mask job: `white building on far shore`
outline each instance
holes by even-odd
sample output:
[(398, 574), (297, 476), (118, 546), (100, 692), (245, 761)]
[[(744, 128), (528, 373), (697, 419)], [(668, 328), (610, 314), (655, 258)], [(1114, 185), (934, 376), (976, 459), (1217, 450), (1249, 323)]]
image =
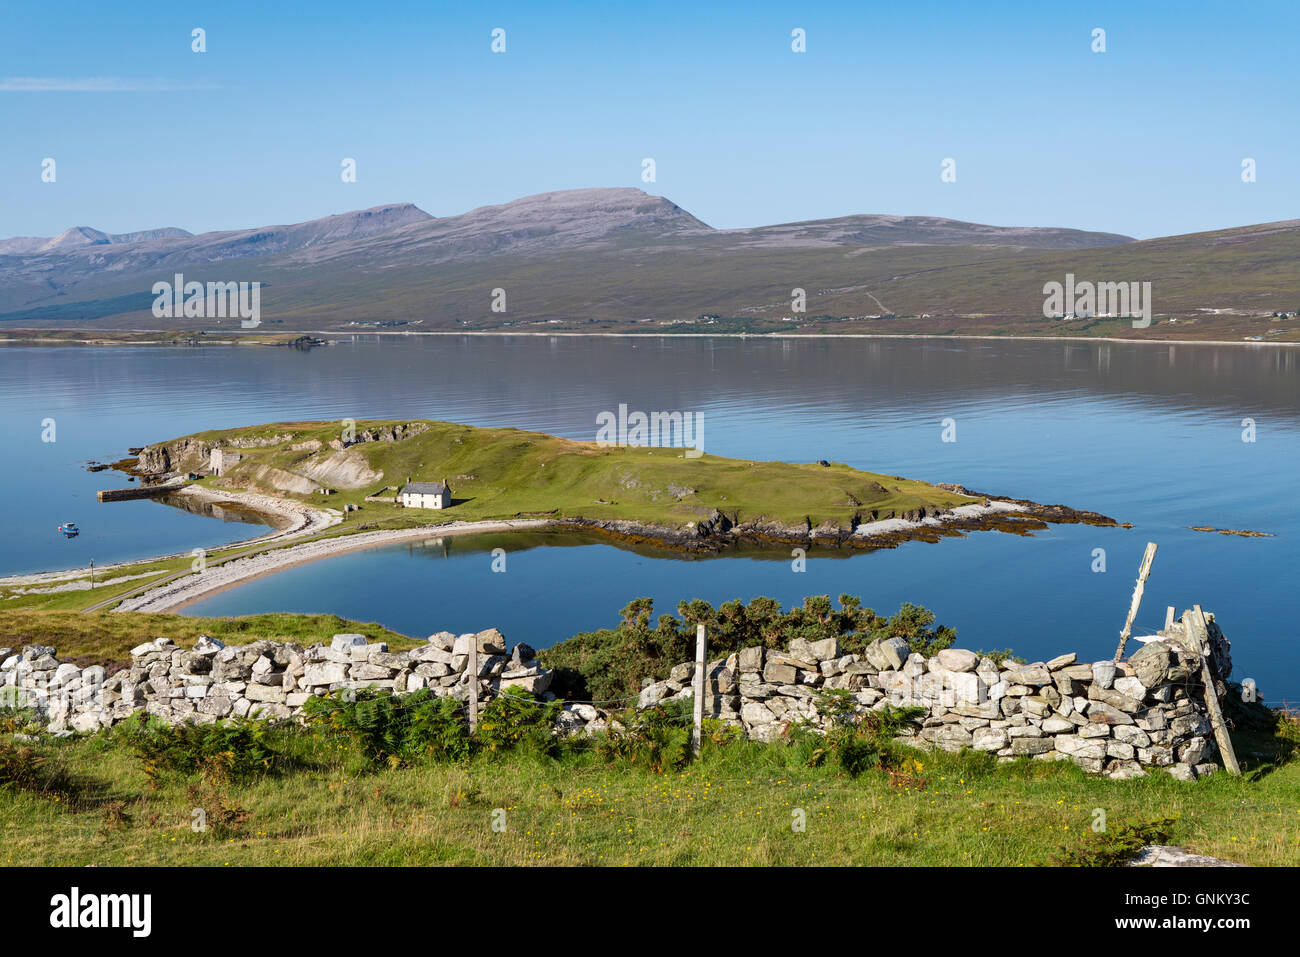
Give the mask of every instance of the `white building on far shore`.
[(403, 507), (441, 509), (451, 506), (451, 491), (445, 480), (441, 483), (409, 482), (401, 488), (398, 494), (398, 501)]

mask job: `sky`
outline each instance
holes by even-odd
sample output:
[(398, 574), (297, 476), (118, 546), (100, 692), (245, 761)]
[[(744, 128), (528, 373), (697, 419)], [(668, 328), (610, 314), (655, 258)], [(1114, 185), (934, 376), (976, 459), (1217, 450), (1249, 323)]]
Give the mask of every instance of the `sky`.
[[(0, 236), (52, 236), (75, 224), (117, 233), (173, 225), (195, 232), (287, 223), (393, 202), (412, 202), (438, 217), (561, 188), (632, 186), (667, 197), (714, 227), (741, 227), (867, 213), (930, 215), (1001, 225), (1062, 226), (1154, 237), (1300, 217), (1300, 1), (1053, 2), (799, 3), (545, 3), (333, 2), (2, 2), (0, 29)], [(356, 182), (341, 180), (343, 160), (356, 160)], [(195, 28), (205, 30), (206, 52), (192, 51)], [(795, 29), (805, 31), (806, 53), (792, 50)], [(492, 52), (496, 28), (505, 30), (505, 52)], [(1241, 180), (1245, 159), (1255, 162), (1255, 182)], [(654, 159), (654, 182), (642, 180), (646, 158)], [(1105, 52), (1094, 52), (1096, 29), (1105, 30)], [(42, 181), (47, 159), (54, 159), (54, 182)]]

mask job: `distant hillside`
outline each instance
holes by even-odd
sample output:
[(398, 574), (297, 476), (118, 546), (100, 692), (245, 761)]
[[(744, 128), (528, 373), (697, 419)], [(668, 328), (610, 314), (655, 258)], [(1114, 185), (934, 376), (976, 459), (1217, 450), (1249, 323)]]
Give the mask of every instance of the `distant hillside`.
[(178, 271), (236, 260), (261, 260), (314, 245), (358, 239), (432, 217), (410, 204), (397, 204), (341, 214), (300, 224), (198, 234), (168, 228), (113, 236), (85, 227), (71, 229), (52, 240), (26, 239), (0, 241), (0, 311), (64, 304), (70, 301), (107, 298), (104, 291), (111, 288), (115, 297), (130, 289), (145, 297), (145, 309), (153, 297), (146, 295), (154, 282)]
[(176, 239), (193, 235), (183, 229), (168, 227), (122, 234), (109, 234), (90, 227), (80, 226), (67, 229), (57, 237), (22, 237), (0, 240), (0, 255), (28, 255), (51, 251), (65, 251), (89, 246), (122, 245), (153, 240)]
[(1118, 234), (1054, 228), (1028, 227), (997, 227), (932, 217), (874, 215), (863, 215), (727, 231), (723, 234), (737, 247), (862, 246), (929, 245), (973, 245), (1047, 249), (1078, 249), (1134, 242), (1133, 238)]
[[(190, 235), (176, 229), (112, 236), (82, 227), (51, 240), (0, 241), (0, 320), (6, 327), (94, 325), (116, 328), (170, 328), (177, 321), (153, 319), (151, 285), (182, 271), (188, 281), (260, 281), (265, 331), (390, 327), (414, 331), (469, 330), (744, 332), (845, 332), (1136, 335), (1130, 323), (1103, 319), (1065, 322), (1043, 319), (1043, 285), (1074, 273), (1081, 281), (1152, 282), (1154, 313), (1182, 322), (1139, 333), (1145, 337), (1300, 338), (1284, 318), (1273, 323), (1271, 313), (1300, 311), (1300, 220), (1137, 242), (1123, 235), (1058, 228), (988, 226), (934, 217), (865, 215), (742, 229), (716, 230), (665, 198), (624, 187), (548, 193), (439, 218), (408, 204), (388, 205), (293, 225)], [(237, 321), (188, 320), (188, 330), (237, 328)], [(791, 304), (794, 289), (804, 290), (807, 308), (796, 314)], [(492, 311), (497, 289), (505, 292), (506, 311)]]

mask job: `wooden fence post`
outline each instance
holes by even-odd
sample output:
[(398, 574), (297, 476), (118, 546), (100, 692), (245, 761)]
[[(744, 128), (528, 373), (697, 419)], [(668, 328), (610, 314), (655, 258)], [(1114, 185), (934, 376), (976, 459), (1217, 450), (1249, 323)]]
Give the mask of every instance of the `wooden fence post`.
[(1126, 644), (1131, 633), (1131, 629), (1141, 602), (1146, 582), (1150, 572), (1158, 545), (1150, 541), (1146, 547), (1131, 603), (1114, 658), (1114, 663), (1119, 663), (1122, 659)]
[(1193, 650), (1201, 655), (1202, 665), (1202, 677), (1205, 688), (1206, 702), (1215, 736), (1226, 768), (1232, 775), (1241, 776), (1241, 771), (1220, 706), (1213, 673), (1210, 667), (1211, 648), (1207, 623), (1200, 605), (1194, 605), (1191, 613), (1185, 616), (1186, 631)]
[(693, 754), (698, 757), (701, 747), (705, 684), (706, 650), (706, 633), (704, 623), (697, 624), (696, 643), (696, 664), (694, 682), (692, 749)]
[(476, 731), (478, 719), (478, 691), (479, 693), (477, 634), (471, 638), (466, 674), (470, 676), (469, 693), (469, 726), (471, 734)]

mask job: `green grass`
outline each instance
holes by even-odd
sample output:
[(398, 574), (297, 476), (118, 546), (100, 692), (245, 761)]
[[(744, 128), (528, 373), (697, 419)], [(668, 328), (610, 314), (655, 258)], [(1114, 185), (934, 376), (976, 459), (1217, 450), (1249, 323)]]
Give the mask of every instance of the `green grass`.
[[(83, 784), (83, 799), (0, 788), (1, 865), (580, 865), (1026, 865), (1071, 856), (1082, 860), (1097, 841), (1091, 829), (1095, 809), (1102, 808), (1113, 831), (1173, 817), (1170, 840), (1198, 852), (1256, 865), (1300, 865), (1300, 766), (1295, 762), (1257, 763), (1244, 780), (1220, 774), (1196, 783), (1179, 783), (1160, 771), (1137, 781), (1110, 782), (1061, 763), (996, 764), (986, 756), (902, 751), (902, 774), (869, 769), (855, 778), (830, 768), (802, 766), (793, 746), (707, 742), (701, 761), (665, 775), (580, 755), (553, 760), (519, 755), (364, 772), (346, 746), (298, 734), (300, 770), (238, 784), (164, 780), (155, 790), (130, 751), (101, 739), (70, 739), (38, 746)], [(190, 829), (195, 806), (225, 822), (200, 834)], [(494, 810), (505, 809), (506, 832), (492, 830)], [(796, 808), (806, 815), (806, 831), (792, 830)]]
[[(52, 582), (0, 588), (0, 625), (13, 612), (21, 610), (79, 610), (137, 589), (191, 568), (192, 558), (186, 557), (157, 561), (148, 561), (111, 570), (96, 571), (94, 587), (68, 591), (44, 591), (40, 590), (75, 583), (90, 584), (89, 574)], [(210, 562), (223, 554), (225, 550), (215, 551), (209, 554)], [(148, 578), (135, 578), (136, 575), (148, 575)], [(24, 590), (35, 590), (25, 594), (20, 592)]]
[(273, 613), (240, 617), (204, 618), (162, 613), (56, 611), (12, 609), (0, 614), (0, 647), (20, 648), (24, 644), (43, 644), (55, 647), (61, 659), (89, 656), (106, 661), (119, 662), (130, 661), (130, 649), (154, 637), (169, 637), (179, 646), (189, 647), (201, 635), (208, 635), (228, 644), (243, 644), (262, 639), (296, 642), (305, 646), (317, 642), (328, 643), (335, 633), (361, 633), (371, 641), (386, 641), (394, 651), (423, 643), (374, 623), (360, 623), (334, 615)]
[[(353, 502), (363, 508), (349, 523), (398, 527), (439, 522), (527, 517), (622, 519), (679, 527), (720, 511), (738, 520), (762, 519), (793, 525), (832, 523), (843, 528), (875, 512), (884, 518), (922, 507), (947, 507), (976, 501), (923, 482), (856, 470), (848, 466), (749, 461), (708, 455), (688, 459), (680, 448), (609, 448), (516, 429), (484, 429), (433, 421), (428, 432), (394, 443), (362, 443), (346, 451), (383, 477), (356, 489), (335, 485), (339, 494), (290, 496), (334, 507)], [(280, 494), (268, 469), (301, 474), (337, 454), (329, 449), (292, 451), (289, 447), (316, 439), (324, 445), (341, 435), (342, 423), (294, 422), (200, 433), (191, 437), (209, 442), (233, 437), (290, 437), (268, 448), (240, 450), (246, 458), (220, 479), (206, 479), (204, 485), (260, 488)], [(421, 481), (450, 480), (454, 507), (443, 511), (407, 510), (362, 500), (386, 485), (402, 485), (408, 477)], [(357, 431), (393, 422), (356, 422)]]
[[(1178, 782), (1159, 769), (1135, 781), (1111, 781), (1060, 762), (997, 763), (990, 754), (931, 752), (875, 739), (870, 759), (852, 770), (807, 734), (769, 744), (736, 740), (711, 723), (701, 759), (681, 765), (668, 736), (652, 734), (630, 748), (603, 748), (580, 741), (556, 749), (490, 750), (505, 739), (485, 732), (469, 760), (433, 762), (418, 743), (393, 758), (367, 750), (367, 738), (325, 717), (308, 728), (286, 725), (259, 739), (273, 750), (269, 773), (219, 774), (223, 765), (171, 761), (160, 774), (159, 753), (138, 747), (130, 730), (22, 744), (9, 734), (22, 723), (0, 723), (0, 865), (416, 865), (425, 864), (570, 865), (1014, 865), (1116, 862), (1151, 835), (1205, 854), (1254, 865), (1300, 865), (1300, 721), (1226, 699), (1243, 778), (1220, 773), (1193, 783)], [(401, 635), (329, 616), (266, 615), (240, 619), (188, 619), (170, 615), (28, 613), (30, 636), (82, 654), (109, 658), (159, 630), (183, 644), (200, 631), (234, 642), (262, 636), (306, 641), (353, 629), (403, 648)], [(206, 832), (191, 829), (198, 807), (211, 823)], [(657, 727), (684, 734), (677, 714)], [(1099, 809), (1107, 816), (1106, 834), (1092, 831)], [(498, 811), (504, 809), (506, 831), (494, 830)], [(807, 827), (795, 830), (796, 811)], [(646, 750), (661, 741), (668, 751)]]

